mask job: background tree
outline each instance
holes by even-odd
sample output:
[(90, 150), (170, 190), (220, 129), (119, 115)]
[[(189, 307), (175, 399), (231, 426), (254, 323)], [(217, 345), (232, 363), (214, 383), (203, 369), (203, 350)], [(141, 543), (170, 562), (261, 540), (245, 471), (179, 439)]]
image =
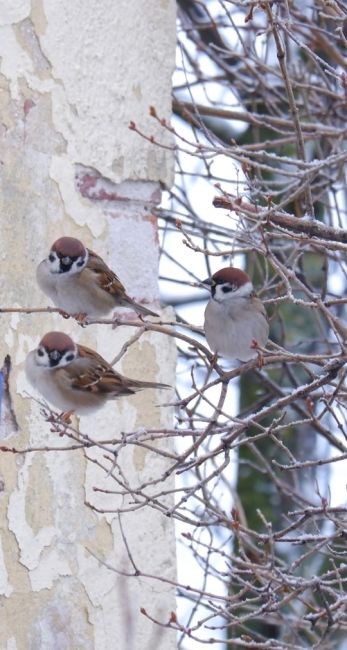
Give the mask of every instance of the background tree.
[[(346, 189), (344, 165), (346, 158), (346, 8), (342, 2), (202, 2), (179, 0), (179, 68), (174, 96), (178, 167), (177, 183), (165, 222), (164, 255), (170, 258), (170, 274), (190, 284), (196, 267), (204, 278), (200, 257), (205, 263), (205, 274), (230, 263), (245, 266), (267, 305), (271, 323), (270, 353), (264, 357), (264, 365), (249, 362), (226, 374), (219, 367), (211, 377), (207, 359), (195, 360), (196, 391), (185, 394), (179, 405), (189, 408), (187, 421), (192, 430), (191, 465), (204, 509), (194, 535), (188, 535), (192, 551), (208, 572), (208, 558), (199, 547), (201, 520), (211, 527), (210, 557), (219, 554), (225, 557), (224, 571), (220, 572), (220, 583), (230, 582), (223, 607), (210, 596), (203, 599), (206, 619), (195, 624), (193, 636), (200, 637), (203, 627), (224, 629), (231, 647), (260, 647), (271, 638), (270, 647), (301, 647), (338, 642), (345, 635), (345, 546), (343, 540), (346, 494), (330, 490), (346, 458), (345, 395), (346, 326), (342, 319), (346, 301)], [(228, 513), (214, 497), (216, 478), (213, 467), (223, 483), (230, 481), (230, 465), (222, 466), (231, 450), (238, 450), (237, 494), (231, 494), (232, 510)], [(240, 383), (239, 411), (232, 415), (224, 389), (227, 381)], [(186, 316), (188, 301), (200, 299), (191, 293), (177, 300), (178, 312)], [(174, 255), (165, 242), (174, 239), (174, 220), (179, 231)], [(207, 386), (220, 385), (220, 393), (209, 402)], [(195, 430), (209, 411), (209, 424), (199, 435)], [(233, 530), (228, 551), (221, 530)], [(181, 237), (190, 254), (179, 255)], [(192, 362), (192, 351), (182, 353)], [(211, 561), (210, 576), (216, 572)], [(217, 544), (223, 539), (223, 551)]]

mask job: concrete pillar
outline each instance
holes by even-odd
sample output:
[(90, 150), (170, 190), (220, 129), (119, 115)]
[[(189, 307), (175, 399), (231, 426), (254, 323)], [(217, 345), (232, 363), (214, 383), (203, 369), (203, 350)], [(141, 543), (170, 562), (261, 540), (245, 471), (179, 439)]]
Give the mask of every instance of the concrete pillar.
[[(47, 306), (48, 301), (35, 284), (35, 266), (46, 254), (54, 239), (64, 234), (78, 237), (108, 261), (136, 300), (145, 300), (158, 311), (158, 238), (152, 208), (160, 201), (160, 181), (171, 185), (173, 173), (172, 151), (157, 147), (127, 127), (132, 120), (142, 131), (169, 145), (170, 137), (148, 113), (152, 104), (160, 116), (170, 119), (170, 97), (175, 45), (175, 0), (102, 0), (5, 0), (0, 7), (0, 175), (1, 179), (0, 230), (0, 300), (3, 307)], [(164, 582), (138, 577), (124, 578), (99, 562), (97, 558), (127, 573), (131, 568), (116, 510), (129, 509), (121, 518), (124, 535), (140, 572), (173, 580), (175, 575), (174, 529), (170, 520), (151, 506), (132, 511), (132, 498), (97, 462), (109, 467), (100, 448), (69, 451), (34, 451), (24, 454), (0, 453), (0, 649), (5, 650), (138, 650), (177, 647), (173, 630), (159, 630), (140, 611), (141, 606), (152, 616), (166, 622), (175, 606), (173, 589)], [(18, 448), (67, 447), (71, 441), (51, 431), (51, 426), (44, 418), (23, 373), (23, 361), (46, 331), (58, 328), (112, 360), (135, 331), (131, 328), (100, 325), (83, 329), (71, 319), (66, 321), (56, 314), (20, 314), (0, 315), (0, 364), (5, 378), (0, 429), (1, 445)], [(172, 425), (172, 411), (156, 406), (171, 397), (151, 390), (111, 403), (95, 415), (74, 420), (76, 427), (96, 440), (119, 439), (122, 433)], [(125, 375), (174, 383), (175, 350), (171, 339), (149, 332), (132, 345), (115, 368)], [(127, 444), (118, 456), (123, 480), (132, 490), (161, 476), (166, 468), (166, 459), (142, 446)], [(98, 513), (84, 502), (97, 508), (114, 512)], [(95, 487), (119, 493), (95, 492)], [(165, 490), (173, 486), (169, 477)], [(9, 392), (6, 384), (9, 369)]]

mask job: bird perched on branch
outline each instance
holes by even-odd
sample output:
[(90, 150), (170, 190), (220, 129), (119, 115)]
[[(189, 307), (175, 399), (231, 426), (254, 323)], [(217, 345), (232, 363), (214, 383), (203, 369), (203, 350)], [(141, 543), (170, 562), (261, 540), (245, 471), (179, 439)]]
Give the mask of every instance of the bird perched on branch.
[(68, 335), (57, 331), (53, 331), (46, 334), (42, 339), (37, 348), (29, 353), (26, 359), (26, 375), (32, 386), (40, 392), (51, 404), (65, 412), (75, 412), (82, 415), (90, 413), (102, 407), (108, 400), (131, 395), (140, 390), (147, 388), (159, 389), (171, 387), (167, 385), (155, 382), (147, 382), (135, 380), (125, 377), (116, 372), (111, 365), (96, 352), (84, 346), (76, 344)]
[(268, 339), (269, 329), (269, 324), (264, 306), (260, 299), (255, 296), (253, 285), (247, 273), (235, 267), (228, 267), (219, 270), (211, 278), (204, 281), (203, 285), (209, 285), (211, 289), (211, 297), (207, 304), (205, 312), (205, 333), (208, 344), (215, 353), (224, 357), (243, 361), (247, 361), (257, 356), (257, 346), (264, 347)]
[(106, 315), (113, 308), (122, 306), (131, 308), (139, 314), (157, 316), (157, 314), (136, 302), (128, 296), (122, 283), (115, 274), (97, 254), (86, 248), (80, 240), (72, 237), (62, 237), (54, 242), (47, 258), (40, 263), (37, 268), (37, 280), (40, 287), (43, 291), (54, 303), (57, 307), (70, 315), (81, 315), (93, 318), (98, 318)]

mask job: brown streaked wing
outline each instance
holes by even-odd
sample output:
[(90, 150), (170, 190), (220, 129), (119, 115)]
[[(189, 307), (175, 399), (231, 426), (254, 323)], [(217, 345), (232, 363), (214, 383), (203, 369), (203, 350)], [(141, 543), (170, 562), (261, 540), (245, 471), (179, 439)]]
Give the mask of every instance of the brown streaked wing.
[[(113, 370), (113, 368), (97, 353), (84, 346), (79, 345), (78, 348), (80, 357), (85, 360), (90, 361), (85, 370), (76, 372), (75, 376), (71, 384), (73, 388), (84, 391), (102, 394), (110, 394), (114, 393), (117, 396), (132, 394), (135, 392), (121, 376)], [(67, 366), (66, 371), (72, 370), (70, 366)]]
[(113, 295), (115, 294), (126, 297), (126, 294), (124, 286), (116, 275), (105, 263), (98, 255), (89, 249), (88, 250), (89, 256), (87, 264), (87, 268), (94, 272), (98, 277), (98, 282), (101, 288)]

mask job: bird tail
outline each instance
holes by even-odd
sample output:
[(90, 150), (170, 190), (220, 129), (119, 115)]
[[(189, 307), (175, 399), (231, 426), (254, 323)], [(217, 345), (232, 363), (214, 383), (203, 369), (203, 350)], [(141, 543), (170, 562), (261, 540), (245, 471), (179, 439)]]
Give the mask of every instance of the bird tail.
[(167, 384), (155, 382), (147, 382), (139, 381), (138, 383), (138, 387), (135, 383), (135, 381), (133, 381), (134, 386), (135, 390), (139, 390), (148, 388), (163, 389), (171, 389), (172, 387), (173, 386)]
[(141, 314), (149, 316), (158, 317), (158, 314), (143, 306), (133, 301), (132, 300), (131, 306), (136, 312)]
[(125, 294), (122, 299), (121, 302), (118, 302), (118, 305), (124, 307), (130, 308), (132, 309), (139, 314), (141, 314), (149, 316), (158, 317), (159, 315), (146, 307), (140, 304), (139, 304), (133, 300), (127, 295)]

